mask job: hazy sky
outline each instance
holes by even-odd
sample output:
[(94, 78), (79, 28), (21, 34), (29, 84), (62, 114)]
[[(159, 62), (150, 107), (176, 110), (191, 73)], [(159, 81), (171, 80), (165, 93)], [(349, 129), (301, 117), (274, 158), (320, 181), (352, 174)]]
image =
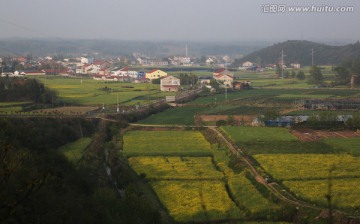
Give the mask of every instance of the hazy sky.
[[(19, 37), (39, 37), (103, 39), (147, 40), (282, 40), (293, 39), (316, 40), (360, 40), (360, 0), (354, 0), (204, 0), (1, 0), (0, 5), (1, 10), (0, 17), (0, 38)], [(313, 6), (353, 6), (355, 11), (343, 13), (335, 12), (331, 13), (327, 12), (289, 12), (288, 6)], [(272, 13), (268, 12), (272, 6), (285, 5), (285, 12)]]

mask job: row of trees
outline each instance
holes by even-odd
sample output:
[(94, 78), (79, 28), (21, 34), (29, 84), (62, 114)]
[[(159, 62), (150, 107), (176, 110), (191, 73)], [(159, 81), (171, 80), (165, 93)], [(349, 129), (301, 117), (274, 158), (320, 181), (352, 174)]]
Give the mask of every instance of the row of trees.
[[(355, 86), (360, 85), (360, 60), (346, 60), (332, 70), (335, 72), (335, 77), (333, 81), (332, 80), (332, 85), (336, 86), (337, 85), (351, 85)], [(325, 79), (323, 75), (320, 67), (316, 66), (312, 66), (309, 71), (308, 83), (316, 85), (322, 85)], [(276, 73), (279, 77), (283, 76), (285, 78), (296, 78), (303, 81), (306, 77), (303, 71), (298, 71), (298, 74), (294, 71), (283, 71), (278, 65), (277, 68)]]
[(8, 77), (0, 77), (0, 100), (8, 102), (11, 101), (32, 101), (36, 103), (52, 103), (56, 98), (56, 93), (48, 89), (40, 82), (36, 79), (29, 79), (16, 77), (12, 78)]

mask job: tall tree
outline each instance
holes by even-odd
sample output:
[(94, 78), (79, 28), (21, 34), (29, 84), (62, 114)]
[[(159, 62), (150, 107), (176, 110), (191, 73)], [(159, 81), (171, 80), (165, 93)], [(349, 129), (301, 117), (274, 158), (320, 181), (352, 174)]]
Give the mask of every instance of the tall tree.
[(313, 66), (310, 68), (310, 72), (309, 83), (317, 85), (322, 84), (324, 82), (324, 78), (321, 71), (319, 67), (315, 66)]
[(305, 75), (303, 71), (299, 71), (296, 76), (296, 78), (300, 80), (304, 80), (305, 79)]
[(351, 74), (348, 69), (342, 66), (337, 66), (339, 67), (334, 68), (335, 74), (335, 81), (339, 84), (346, 84), (350, 83), (351, 75)]

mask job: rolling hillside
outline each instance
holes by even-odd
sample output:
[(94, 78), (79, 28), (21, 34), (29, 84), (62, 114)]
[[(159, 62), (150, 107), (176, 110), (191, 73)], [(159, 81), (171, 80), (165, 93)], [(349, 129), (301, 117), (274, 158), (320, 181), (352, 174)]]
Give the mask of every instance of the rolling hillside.
[(351, 44), (343, 46), (333, 46), (307, 41), (290, 40), (285, 42), (274, 44), (273, 46), (267, 47), (247, 55), (240, 60), (236, 61), (235, 65), (241, 65), (242, 62), (249, 61), (259, 63), (263, 66), (267, 64), (271, 64), (276, 63), (281, 59), (281, 51), (283, 50), (285, 55), (284, 59), (286, 64), (295, 63), (300, 63), (302, 66), (311, 65), (312, 61), (311, 52), (312, 48), (314, 51), (314, 65), (336, 65), (347, 59), (360, 59), (360, 43)]

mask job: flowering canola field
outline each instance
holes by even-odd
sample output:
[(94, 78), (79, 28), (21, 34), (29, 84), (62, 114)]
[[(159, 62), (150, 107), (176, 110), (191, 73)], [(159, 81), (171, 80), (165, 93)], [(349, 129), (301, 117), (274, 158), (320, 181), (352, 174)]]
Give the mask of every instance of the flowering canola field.
[(133, 170), (138, 174), (145, 174), (147, 179), (154, 180), (164, 179), (167, 180), (181, 179), (196, 180), (202, 180), (219, 179), (223, 178), (223, 174), (215, 168), (211, 157), (132, 157), (128, 159), (129, 163)]
[(128, 131), (123, 137), (123, 154), (127, 157), (130, 167), (140, 176), (148, 180), (150, 185), (165, 208), (176, 222), (206, 222), (212, 220), (244, 219), (250, 210), (252, 214), (268, 212), (267, 207), (277, 209), (276, 205), (268, 201), (245, 176), (241, 177), (233, 173), (232, 169), (228, 167), (230, 159), (225, 152), (211, 145), (199, 131)]

